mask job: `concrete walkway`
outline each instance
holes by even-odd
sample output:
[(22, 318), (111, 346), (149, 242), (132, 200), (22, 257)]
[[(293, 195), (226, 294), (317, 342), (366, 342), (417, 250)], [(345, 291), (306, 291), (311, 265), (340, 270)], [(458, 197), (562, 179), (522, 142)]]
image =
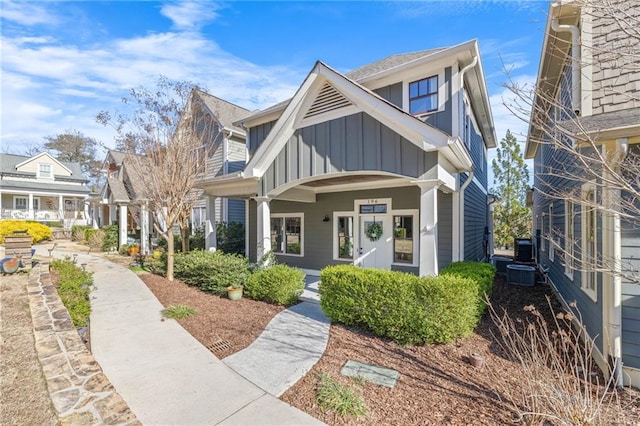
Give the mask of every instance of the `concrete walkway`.
[[(323, 423), (278, 399), (229, 368), (173, 320), (161, 321), (162, 306), (142, 281), (131, 271), (99, 257), (78, 253), (78, 264), (86, 263), (86, 268), (94, 273), (95, 288), (92, 295), (91, 334), (92, 352), (112, 384), (144, 425), (210, 425), (214, 424), (243, 425), (314, 425)], [(54, 257), (63, 257), (70, 254), (60, 246), (53, 253)], [(38, 256), (48, 256), (47, 246), (38, 246)]]

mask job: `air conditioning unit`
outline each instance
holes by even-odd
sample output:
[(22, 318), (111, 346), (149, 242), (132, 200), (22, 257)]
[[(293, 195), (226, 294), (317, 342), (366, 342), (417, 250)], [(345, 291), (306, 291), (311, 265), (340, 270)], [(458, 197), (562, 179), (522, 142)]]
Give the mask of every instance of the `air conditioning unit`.
[(527, 286), (534, 286), (536, 281), (535, 277), (536, 271), (534, 267), (525, 265), (514, 264), (510, 264), (506, 266), (507, 270), (507, 283), (509, 284)]
[(507, 266), (513, 262), (513, 260), (512, 259), (507, 257), (493, 256), (492, 259), (493, 264), (496, 268), (496, 272), (504, 276), (507, 274)]

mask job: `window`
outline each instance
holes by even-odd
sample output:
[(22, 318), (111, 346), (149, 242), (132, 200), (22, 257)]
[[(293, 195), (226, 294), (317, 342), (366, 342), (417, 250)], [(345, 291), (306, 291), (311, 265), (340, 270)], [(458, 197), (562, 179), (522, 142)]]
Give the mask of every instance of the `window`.
[(353, 222), (354, 220), (352, 216), (338, 216), (336, 221), (337, 227), (337, 259), (353, 259)]
[(573, 279), (574, 261), (574, 207), (573, 202), (569, 200), (565, 200), (565, 234), (564, 241), (565, 263), (565, 274), (571, 279)]
[(413, 228), (414, 216), (393, 216), (394, 229), (394, 262), (401, 263), (406, 263), (413, 264), (413, 249), (414, 245), (413, 238)]
[(553, 263), (555, 256), (555, 248), (554, 244), (555, 240), (553, 232), (553, 203), (550, 203), (549, 208), (549, 213), (548, 222), (549, 228), (548, 232), (549, 244), (549, 260)]
[(582, 236), (583, 240), (582, 259), (582, 289), (595, 301), (597, 297), (596, 282), (597, 278), (595, 273), (597, 258), (597, 228), (596, 194), (595, 185), (588, 183), (582, 186), (583, 198), (584, 202), (582, 206)]
[(28, 199), (25, 197), (14, 197), (14, 209), (17, 210), (27, 210), (28, 208)]
[(198, 229), (204, 229), (207, 220), (206, 215), (206, 207), (193, 207), (191, 214), (192, 234)]
[(540, 217), (540, 221), (539, 228), (542, 235), (541, 234), (540, 243), (540, 248), (543, 253), (546, 249), (545, 240), (545, 213), (542, 213)]
[(43, 178), (53, 178), (52, 168), (51, 164), (43, 163), (39, 163), (38, 173), (38, 177)]
[(382, 214), (387, 213), (387, 204), (362, 204), (364, 205), (360, 205), (360, 214), (375, 214), (377, 213)]
[(302, 214), (295, 214), (293, 215), (273, 215), (271, 218), (271, 241), (272, 251), (276, 253), (294, 255), (302, 255)]
[(409, 86), (409, 95), (410, 113), (414, 115), (430, 112), (438, 109), (438, 79), (436, 75), (428, 78), (410, 83)]

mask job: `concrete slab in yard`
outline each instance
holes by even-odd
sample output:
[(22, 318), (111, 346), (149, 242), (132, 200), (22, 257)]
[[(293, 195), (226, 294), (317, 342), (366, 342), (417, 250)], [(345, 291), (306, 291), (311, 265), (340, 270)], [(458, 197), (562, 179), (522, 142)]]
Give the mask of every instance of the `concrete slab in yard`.
[(356, 361), (348, 360), (342, 368), (340, 374), (351, 377), (361, 377), (369, 381), (382, 386), (393, 388), (400, 376), (398, 371), (378, 366), (361, 363)]

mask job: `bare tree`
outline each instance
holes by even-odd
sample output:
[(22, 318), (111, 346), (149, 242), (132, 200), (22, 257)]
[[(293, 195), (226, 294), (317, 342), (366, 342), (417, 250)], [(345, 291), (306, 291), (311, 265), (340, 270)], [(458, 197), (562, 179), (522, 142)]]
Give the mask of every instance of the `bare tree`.
[(219, 128), (197, 94), (199, 89), (193, 83), (177, 82), (161, 77), (153, 91), (142, 88), (131, 90), (130, 95), (124, 102), (136, 106), (135, 112), (131, 116), (101, 112), (96, 119), (103, 124), (113, 126), (118, 132), (118, 142), (131, 153), (125, 161), (134, 170), (139, 200), (147, 202), (155, 217), (154, 228), (167, 242), (167, 278), (173, 281), (174, 246), (173, 229), (176, 225), (183, 229), (183, 240), (188, 238), (188, 217), (200, 194), (194, 187), (196, 181), (205, 171), (205, 164)]
[[(503, 102), (511, 112), (530, 125), (529, 143), (548, 148), (544, 163), (537, 164), (535, 171), (537, 196), (569, 203), (566, 215), (577, 215), (579, 207), (583, 213), (599, 213), (606, 228), (636, 226), (640, 213), (640, 149), (630, 141), (638, 136), (637, 128), (632, 136), (613, 131), (617, 119), (622, 123), (640, 123), (640, 2), (636, 0), (578, 0), (562, 3), (561, 7), (581, 9), (582, 18), (581, 26), (588, 22), (588, 29), (584, 27), (575, 48), (581, 53), (574, 55), (571, 46), (571, 34), (562, 29), (547, 33), (547, 44), (554, 47), (552, 53), (557, 61), (565, 64), (568, 72), (556, 71), (556, 77), (552, 77), (553, 71), (542, 70), (537, 86), (520, 83), (510, 77), (504, 85), (513, 96)], [(582, 235), (581, 239), (574, 238), (573, 232), (542, 229), (542, 236), (567, 266), (576, 271), (602, 272), (614, 275), (628, 282), (640, 283), (640, 273), (637, 262), (624, 262), (620, 258), (596, 252), (586, 257), (582, 250), (592, 235)], [(576, 78), (592, 87), (582, 90), (582, 104), (577, 105), (570, 91)], [(585, 194), (584, 188), (587, 184), (593, 187), (593, 196)], [(581, 107), (589, 107), (590, 114), (583, 114)], [(554, 83), (553, 78), (561, 79), (561, 83)]]

